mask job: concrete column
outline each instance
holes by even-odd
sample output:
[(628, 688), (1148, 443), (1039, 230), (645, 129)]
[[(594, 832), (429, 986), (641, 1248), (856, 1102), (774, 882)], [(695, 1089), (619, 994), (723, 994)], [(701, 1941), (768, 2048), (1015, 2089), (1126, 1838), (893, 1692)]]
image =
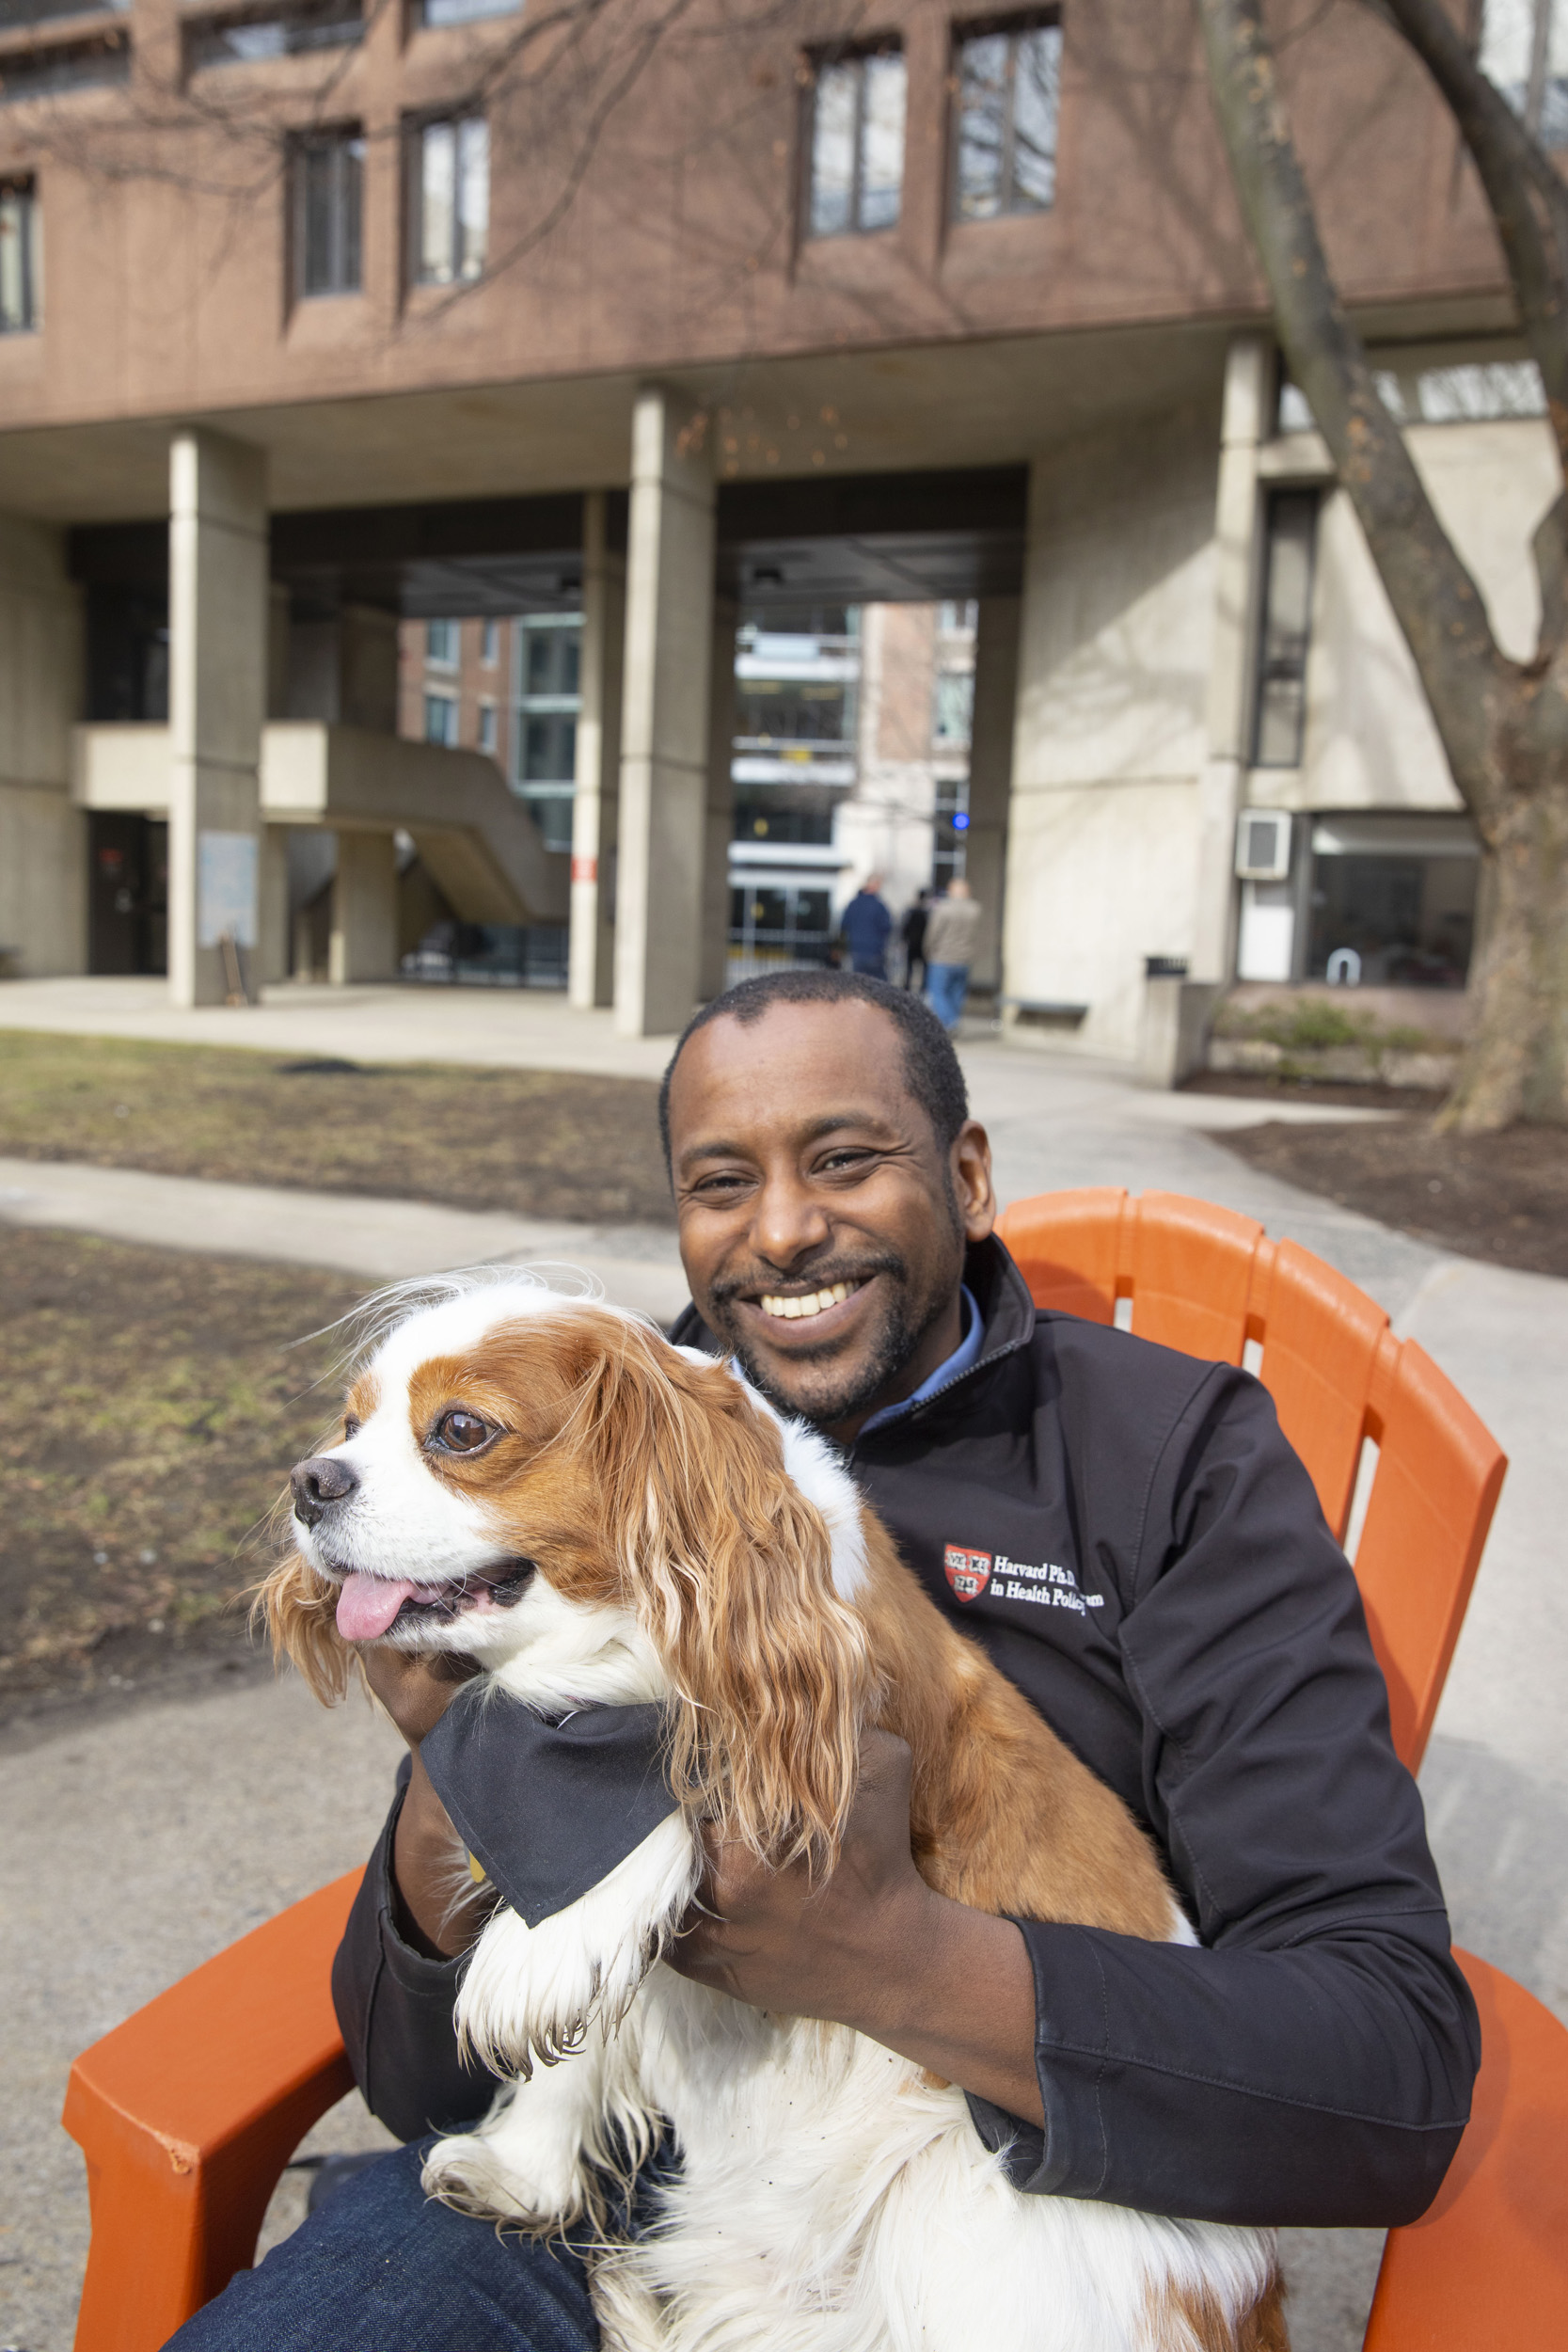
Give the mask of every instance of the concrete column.
[(623, 660), (626, 628), (626, 567), (624, 559), (606, 548), (606, 494), (593, 491), (584, 498), (582, 631), (579, 659), (580, 704), (576, 742), (568, 979), (569, 1003), (581, 1010), (610, 1005), (614, 992), (614, 882), (622, 735)]
[(0, 515), (0, 950), (11, 969), (33, 976), (84, 972), (87, 954), (87, 830), (86, 815), (71, 802), (71, 730), (84, 704), (82, 592), (70, 579), (64, 532), (36, 522)]
[(979, 602), (975, 645), (965, 873), (983, 914), (971, 977), (973, 987), (981, 991), (1000, 990), (1002, 971), (1002, 923), (1006, 883), (1006, 850), (1018, 684), (1021, 598), (993, 596)]
[(710, 434), (680, 397), (656, 385), (640, 390), (634, 412), (628, 549), (615, 956), (615, 1026), (622, 1035), (659, 1034), (681, 1028), (695, 1006), (699, 991), (715, 547), (715, 495)]
[(168, 963), (171, 1000), (179, 1007), (223, 1003), (231, 990), (219, 942), (226, 933), (239, 945), (249, 980), (259, 934), (261, 734), (267, 700), (270, 599), (267, 567), (266, 458), (262, 451), (204, 429), (177, 433), (171, 447), (169, 605), (170, 671), (170, 748)]
[(396, 873), (395, 846), (390, 832), (346, 832), (339, 834), (337, 866), (333, 888), (328, 979), (335, 985), (388, 980), (397, 971)]
[(729, 912), (728, 855), (734, 823), (733, 742), (735, 728), (735, 664), (738, 607), (731, 597), (716, 596), (713, 615), (708, 735), (707, 794), (705, 826), (702, 949), (697, 993), (705, 1003), (723, 992), (727, 983)]
[(261, 836), (259, 945), (256, 960), (256, 977), (263, 986), (288, 980), (291, 969), (289, 861), (289, 827), (263, 824)]
[(1215, 590), (1206, 710), (1207, 757), (1200, 780), (1199, 866), (1192, 968), (1194, 980), (1227, 982), (1233, 970), (1237, 898), (1233, 877), (1235, 834), (1249, 753), (1259, 592), (1259, 447), (1268, 437), (1275, 369), (1273, 347), (1267, 337), (1248, 333), (1233, 339), (1227, 355), (1214, 532)]

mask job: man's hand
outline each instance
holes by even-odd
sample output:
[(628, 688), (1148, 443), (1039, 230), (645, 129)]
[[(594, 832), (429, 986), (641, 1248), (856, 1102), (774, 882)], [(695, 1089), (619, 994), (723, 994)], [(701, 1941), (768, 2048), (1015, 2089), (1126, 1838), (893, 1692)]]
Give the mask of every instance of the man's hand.
[(369, 1687), (412, 1748), (416, 1748), (443, 1714), (459, 1689), (480, 1670), (473, 1661), (446, 1653), (427, 1654), (409, 1653), (372, 1643), (360, 1645), (357, 1659)]
[(911, 1751), (901, 1740), (872, 1730), (863, 1738), (860, 1783), (835, 1872), (814, 1891), (804, 1864), (771, 1871), (740, 1845), (709, 1839), (707, 1870), (698, 1901), (667, 1958), (676, 1971), (760, 2010), (840, 2022), (1026, 2121), (1044, 2122), (1034, 2059), (1035, 2003), (1032, 1970), (1023, 1938), (1013, 1924), (939, 1896), (919, 1875), (911, 1856), (910, 1826)]
[(357, 1653), (367, 1683), (412, 1749), (412, 1772), (394, 1836), (392, 1877), (399, 1929), (405, 1942), (429, 1957), (451, 1957), (474, 1942), (485, 1916), (478, 1889), (467, 1883), (462, 1843), (424, 1769), (419, 1744), (443, 1714), (459, 1689), (480, 1670), (470, 1661), (447, 1654), (419, 1655), (368, 1643)]

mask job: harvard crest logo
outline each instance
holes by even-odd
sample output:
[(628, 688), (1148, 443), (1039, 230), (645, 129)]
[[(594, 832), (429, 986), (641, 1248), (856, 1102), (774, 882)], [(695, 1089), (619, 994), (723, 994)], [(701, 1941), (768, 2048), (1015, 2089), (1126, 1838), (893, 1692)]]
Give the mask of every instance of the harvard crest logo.
[(992, 1567), (992, 1554), (948, 1544), (944, 1550), (944, 1571), (950, 1586), (960, 1602), (968, 1602), (983, 1594), (990, 1581)]

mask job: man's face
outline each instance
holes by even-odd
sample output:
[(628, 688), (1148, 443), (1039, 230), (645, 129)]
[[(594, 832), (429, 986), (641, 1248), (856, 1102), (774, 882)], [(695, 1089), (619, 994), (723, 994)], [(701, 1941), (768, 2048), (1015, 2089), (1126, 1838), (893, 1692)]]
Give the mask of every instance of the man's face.
[(986, 1135), (970, 1121), (949, 1152), (939, 1147), (927, 1115), (905, 1088), (902, 1036), (885, 1012), (862, 999), (774, 1006), (752, 1025), (721, 1016), (698, 1032), (683, 1051), (671, 1087), (670, 1115), (673, 1168), (684, 1265), (700, 1312), (762, 1391), (780, 1406), (847, 1438), (870, 1412), (911, 1394), (953, 1351), (961, 1336), (958, 1289), (966, 1244), (990, 1232), (994, 1216)]

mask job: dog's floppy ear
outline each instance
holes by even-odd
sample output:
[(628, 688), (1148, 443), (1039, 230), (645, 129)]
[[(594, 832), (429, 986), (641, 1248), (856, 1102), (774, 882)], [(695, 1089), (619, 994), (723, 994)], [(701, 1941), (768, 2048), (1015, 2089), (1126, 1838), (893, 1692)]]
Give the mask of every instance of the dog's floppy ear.
[(346, 1693), (352, 1653), (336, 1629), (336, 1588), (313, 1569), (296, 1551), (279, 1563), (256, 1588), (251, 1619), (265, 1622), (276, 1661), (288, 1658), (318, 1698), (327, 1706), (341, 1700)]
[(633, 1326), (623, 1326), (593, 1353), (571, 1427), (596, 1485), (626, 1591), (677, 1693), (671, 1774), (678, 1797), (777, 1867), (805, 1855), (816, 1871), (832, 1867), (855, 1789), (860, 1733), (874, 1680), (864, 1625), (835, 1591), (830, 1534), (822, 1514), (785, 1472), (780, 1432), (722, 1364), (695, 1363)]

